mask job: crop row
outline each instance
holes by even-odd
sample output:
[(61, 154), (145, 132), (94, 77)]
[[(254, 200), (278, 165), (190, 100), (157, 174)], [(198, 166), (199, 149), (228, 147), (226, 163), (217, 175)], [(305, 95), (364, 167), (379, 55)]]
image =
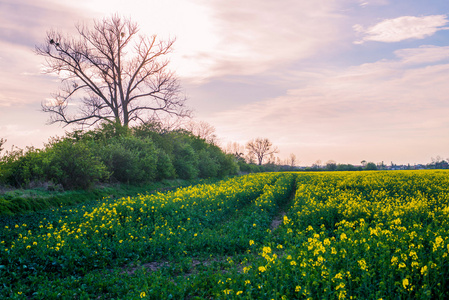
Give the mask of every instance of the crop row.
[[(339, 299), (447, 299), (449, 295), (449, 179), (447, 172), (430, 171), (420, 172), (324, 173), (298, 175), (295, 199), (278, 232), (277, 244), (273, 243), (261, 247), (260, 260), (256, 260), (246, 274), (240, 274), (233, 285), (223, 285), (224, 293), (235, 295), (240, 289), (241, 295), (250, 298), (270, 298)], [(237, 283), (242, 281), (251, 282), (251, 286)]]
[[(449, 173), (444, 171), (403, 171), (397, 172), (353, 172), (258, 174), (229, 179), (216, 184), (195, 186), (171, 192), (105, 201), (95, 207), (69, 211), (60, 219), (46, 220), (29, 230), (26, 223), (2, 230), (0, 277), (2, 288), (0, 296), (4, 298), (38, 298), (173, 299), (370, 299), (449, 299)], [(286, 212), (279, 227), (272, 227), (273, 219), (279, 219), (281, 210)]]
[(68, 210), (74, 214), (49, 222), (42, 220), (37, 228), (28, 231), (27, 224), (18, 224), (11, 228), (7, 226), (3, 228), (1, 245), (1, 279), (4, 285), (4, 295), (15, 295), (19, 292), (28, 295), (49, 295), (35, 283), (58, 281), (67, 278), (81, 278), (90, 272), (97, 270), (120, 268), (136, 261), (151, 262), (164, 260), (169, 262), (187, 257), (232, 254), (244, 252), (249, 248), (248, 237), (259, 244), (265, 238), (270, 219), (281, 201), (287, 199), (292, 191), (295, 177), (292, 175), (274, 174), (239, 176), (216, 184), (198, 185), (171, 192), (123, 198), (115, 201), (106, 201), (90, 209)]

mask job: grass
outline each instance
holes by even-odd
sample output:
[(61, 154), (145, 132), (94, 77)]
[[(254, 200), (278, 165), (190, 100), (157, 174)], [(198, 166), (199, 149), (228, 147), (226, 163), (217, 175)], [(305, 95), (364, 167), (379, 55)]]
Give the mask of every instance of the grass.
[(164, 191), (201, 182), (212, 182), (216, 180), (186, 180), (177, 179), (173, 180), (165, 180), (142, 185), (115, 184), (98, 186), (90, 190), (71, 190), (67, 191), (49, 190), (44, 188), (24, 189), (6, 189), (0, 193), (0, 216), (10, 216), (38, 211), (65, 206), (69, 206), (105, 198), (119, 198), (127, 196), (135, 196), (141, 193), (146, 193), (156, 191)]

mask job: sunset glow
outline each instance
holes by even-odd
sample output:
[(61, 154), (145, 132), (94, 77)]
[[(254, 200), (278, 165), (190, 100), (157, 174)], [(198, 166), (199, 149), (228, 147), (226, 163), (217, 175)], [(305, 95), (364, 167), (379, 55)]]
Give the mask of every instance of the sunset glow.
[(401, 164), (429, 163), (432, 157), (440, 156), (446, 160), (449, 155), (449, 2), (445, 0), (417, 1), (413, 0), (275, 1), (199, 0), (129, 1), (81, 0), (76, 2), (16, 0), (0, 0), (0, 138), (7, 138), (6, 148), (31, 146), (42, 147), (50, 136), (61, 135), (72, 128), (45, 124), (49, 117), (40, 111), (41, 103), (47, 101), (60, 85), (57, 77), (41, 74), (43, 58), (33, 54), (34, 46), (43, 43), (47, 30), (54, 29), (73, 34), (75, 24), (103, 18), (115, 13), (132, 19), (140, 25), (140, 34), (157, 35), (162, 39), (176, 38), (170, 66), (178, 76), (196, 119), (206, 121), (215, 127), (222, 144), (237, 142), (243, 144), (256, 137), (268, 137), (280, 150), (279, 157), (283, 159), (293, 152), (301, 165), (312, 165), (315, 161), (360, 164), (361, 160)]

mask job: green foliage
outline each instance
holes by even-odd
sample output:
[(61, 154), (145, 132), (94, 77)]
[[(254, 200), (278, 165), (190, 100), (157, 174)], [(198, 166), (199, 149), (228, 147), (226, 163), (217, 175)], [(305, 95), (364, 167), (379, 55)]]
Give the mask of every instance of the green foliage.
[(78, 131), (67, 133), (65, 137), (51, 139), (44, 150), (29, 148), (25, 150), (18, 149), (6, 153), (0, 162), (0, 184), (16, 187), (29, 187), (35, 185), (62, 185), (64, 189), (88, 189), (98, 183), (114, 183), (143, 184), (158, 180), (178, 178), (185, 179), (222, 177), (237, 174), (239, 169), (234, 159), (223, 153), (221, 149), (190, 133), (182, 130), (171, 131), (165, 130), (158, 123), (153, 124), (146, 124), (130, 129), (119, 124), (103, 124), (98, 129), (86, 132)]
[(338, 164), (336, 170), (337, 171), (358, 171), (362, 170), (362, 167), (357, 167), (353, 165), (349, 164)]
[(182, 179), (191, 179), (196, 177), (199, 175), (198, 162), (198, 157), (191, 145), (183, 142), (175, 144), (174, 156), (175, 154), (175, 159), (173, 164), (175, 168), (177, 175)]
[(0, 172), (0, 179), (3, 184), (10, 185), (16, 187), (23, 187), (28, 185), (34, 181), (43, 181), (45, 170), (48, 164), (48, 155), (44, 152), (33, 147), (27, 147), (26, 150), (19, 149), (15, 149), (8, 152), (6, 154), (2, 159)]
[(218, 159), (220, 167), (219, 172), (219, 176), (225, 176), (237, 174), (240, 171), (239, 166), (236, 160), (234, 155), (230, 154), (219, 153), (221, 154), (218, 157)]
[(115, 181), (127, 183), (138, 183), (149, 182), (155, 179), (157, 169), (156, 165), (157, 161), (157, 151), (152, 141), (148, 138), (140, 139), (130, 135), (125, 135), (109, 139), (104, 147), (100, 149), (99, 154), (103, 163), (106, 165), (111, 174), (111, 178)]
[(371, 162), (367, 163), (364, 169), (365, 170), (376, 170), (378, 169), (375, 163)]
[(47, 179), (55, 183), (60, 184), (65, 188), (70, 189), (86, 189), (93, 186), (96, 183), (108, 177), (109, 173), (105, 166), (93, 153), (86, 143), (67, 138), (65, 139), (56, 139), (52, 141), (47, 146), (48, 150), (46, 152), (48, 157), (45, 163), (46, 166), (45, 175)]
[(174, 167), (170, 157), (164, 150), (160, 149), (157, 153), (157, 168), (156, 179), (159, 180), (168, 179), (172, 179), (176, 177), (176, 171)]
[(218, 162), (217, 161), (206, 149), (203, 149), (198, 152), (198, 156), (199, 156), (201, 162), (199, 164), (199, 176), (202, 178), (206, 178), (215, 177), (218, 175), (219, 167), (220, 167)]
[(254, 164), (255, 163), (247, 163), (243, 160), (239, 160), (238, 163), (239, 168), (241, 172), (248, 173), (254, 173), (263, 172), (264, 170), (263, 166)]

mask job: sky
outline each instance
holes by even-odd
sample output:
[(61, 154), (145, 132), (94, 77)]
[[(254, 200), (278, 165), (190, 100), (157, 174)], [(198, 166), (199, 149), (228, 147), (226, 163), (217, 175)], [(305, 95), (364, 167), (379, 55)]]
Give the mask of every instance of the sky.
[(50, 137), (64, 134), (73, 128), (48, 123), (49, 116), (41, 111), (41, 103), (48, 100), (60, 85), (57, 77), (42, 73), (44, 58), (34, 53), (35, 46), (44, 42), (47, 31), (53, 29), (70, 34), (75, 33), (75, 24), (105, 18), (117, 13), (138, 23), (142, 34), (157, 35), (162, 39), (176, 38), (169, 66), (177, 75), (196, 119), (213, 124), (222, 145), (232, 142), (244, 143), (256, 137), (268, 138), (280, 149), (279, 158), (284, 159), (292, 153), (296, 155), (299, 165), (311, 165), (319, 161), (323, 164), (331, 160), (340, 163), (360, 164), (362, 160), (378, 163), (412, 164), (427, 163), (437, 156), (447, 160), (449, 152), (449, 0), (413, 0), (238, 0), (87, 0), (69, 1), (47, 0), (0, 0), (0, 138), (7, 138), (5, 148), (33, 146), (41, 148)]

